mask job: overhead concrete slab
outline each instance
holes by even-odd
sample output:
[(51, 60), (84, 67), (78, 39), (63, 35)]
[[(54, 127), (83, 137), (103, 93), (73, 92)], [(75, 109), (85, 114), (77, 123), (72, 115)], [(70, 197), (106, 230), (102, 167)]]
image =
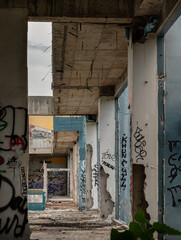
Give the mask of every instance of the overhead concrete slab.
[(54, 102), (55, 103), (54, 110), (54, 115), (73, 114), (97, 114), (98, 99), (100, 94), (100, 88), (103, 86), (114, 86), (125, 70), (127, 66), (127, 42), (125, 34), (125, 29), (117, 24), (99, 24), (77, 23), (52, 23), (53, 29), (52, 31), (53, 35), (52, 51), (53, 59), (53, 85), (52, 83)]

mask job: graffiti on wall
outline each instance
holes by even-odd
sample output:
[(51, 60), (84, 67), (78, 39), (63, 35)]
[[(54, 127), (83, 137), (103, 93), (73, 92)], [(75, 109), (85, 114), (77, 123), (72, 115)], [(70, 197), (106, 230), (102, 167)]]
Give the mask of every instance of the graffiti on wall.
[[(5, 224), (2, 226), (1, 224), (0, 233), (1, 234), (7, 234), (12, 230), (14, 233), (14, 237), (16, 238), (22, 235), (25, 229), (26, 224), (28, 223), (27, 214), (27, 199), (26, 195), (25, 197), (20, 196), (14, 197), (16, 196), (16, 192), (13, 184), (9, 179), (4, 176), (3, 177), (0, 173), (0, 186), (1, 186), (5, 185), (10, 192), (11, 193), (8, 192), (6, 196), (7, 201), (4, 203), (1, 202), (0, 207), (0, 213), (2, 213), (10, 209), (14, 211), (15, 211), (15, 215), (11, 214), (11, 216), (7, 216), (6, 219)], [(23, 221), (24, 222), (20, 223), (19, 215), (22, 215), (23, 219)], [(3, 193), (0, 194), (4, 194), (4, 191)], [(1, 223), (1, 218), (0, 221)], [(1, 188), (0, 190), (1, 192)]]
[(64, 171), (49, 171), (48, 174), (48, 194), (55, 195), (63, 196), (67, 194), (67, 180), (66, 182), (67, 173)]
[(122, 158), (121, 163), (121, 180), (120, 187), (123, 188), (124, 191), (126, 188), (126, 180), (128, 173), (127, 175), (127, 171), (126, 167), (128, 163), (126, 157), (127, 159), (127, 138), (126, 134), (123, 134), (122, 138), (121, 139), (121, 160)]
[[(0, 194), (6, 201), (6, 203), (3, 199), (0, 203), (0, 214), (6, 217), (0, 218), (0, 234), (4, 234), (8, 235), (10, 232), (17, 238), (23, 235), (27, 222), (27, 190), (26, 173), (25, 168), (22, 164), (23, 160), (23, 155), (27, 147), (27, 109), (22, 107), (14, 107), (10, 105), (4, 107), (0, 107), (0, 151), (2, 152), (2, 156), (0, 156), (0, 167), (3, 167), (5, 169), (0, 169)], [(16, 184), (16, 189), (12, 181), (13, 175), (11, 174), (7, 174), (11, 169), (16, 170), (16, 174), (14, 174), (14, 178), (16, 178), (16, 182), (17, 184), (19, 180), (20, 185)], [(12, 209), (11, 215), (8, 215), (9, 209)], [(21, 185), (20, 189), (17, 188)]]
[[(27, 147), (27, 137), (26, 139), (27, 131), (27, 110), (26, 108), (18, 107), (16, 108), (10, 105), (5, 107), (4, 108), (0, 107), (0, 132), (2, 132), (1, 137), (0, 146), (0, 150), (3, 151), (9, 151), (13, 150), (13, 146), (20, 146), (20, 150), (21, 150), (25, 151)], [(20, 128), (19, 127), (19, 121), (20, 117), (22, 120), (22, 115), (24, 118), (24, 126)], [(10, 122), (9, 123), (7, 119), (11, 119), (12, 121)], [(2, 133), (4, 132), (5, 134)]]
[(79, 183), (80, 181), (80, 190), (81, 196), (83, 201), (85, 202), (86, 192), (86, 165), (85, 160), (83, 160), (81, 165), (80, 174)]
[[(181, 173), (181, 154), (178, 152), (180, 152), (181, 142), (180, 140), (171, 141), (170, 139), (168, 142), (169, 153), (170, 153), (168, 160), (169, 174), (167, 177), (171, 186), (166, 189), (170, 192), (172, 200), (172, 205), (173, 207), (177, 207), (178, 204), (181, 203), (181, 185), (178, 184), (178, 178), (180, 178), (179, 173), (180, 171)], [(177, 181), (177, 183), (174, 182)]]
[(138, 126), (138, 122), (137, 125), (134, 135), (133, 135), (135, 140), (134, 149), (134, 150), (136, 154), (136, 162), (138, 162), (140, 160), (144, 160), (144, 159), (147, 155), (147, 151), (145, 150), (146, 142), (145, 137), (142, 132), (143, 130), (139, 127)]
[(43, 189), (43, 173), (40, 169), (36, 169), (36, 170), (29, 172), (29, 189)]
[(94, 184), (95, 188), (97, 186), (99, 186), (99, 168), (98, 164), (94, 164), (93, 172)]
[(115, 170), (115, 164), (114, 166), (115, 159), (115, 155), (110, 153), (109, 153), (108, 149), (106, 152), (102, 153), (102, 164), (110, 169)]
[(51, 130), (41, 128), (37, 126), (31, 125), (30, 126), (30, 133), (29, 133), (31, 138), (38, 139), (49, 139), (53, 138), (53, 134)]

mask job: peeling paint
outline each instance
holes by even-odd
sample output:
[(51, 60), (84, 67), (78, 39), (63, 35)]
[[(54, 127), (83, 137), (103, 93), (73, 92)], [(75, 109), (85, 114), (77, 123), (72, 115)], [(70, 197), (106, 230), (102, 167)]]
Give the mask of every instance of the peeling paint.
[(100, 170), (100, 187), (101, 191), (100, 202), (100, 207), (101, 217), (103, 218), (107, 218), (112, 214), (114, 207), (114, 203), (112, 199), (110, 194), (107, 189), (107, 180), (109, 176), (109, 174), (105, 173), (104, 169), (101, 165)]
[(141, 164), (133, 164), (133, 200), (134, 198), (133, 205), (133, 216), (134, 216), (136, 212), (140, 209), (141, 209), (144, 211), (145, 215), (148, 220), (150, 219), (150, 215), (147, 213), (148, 203), (145, 198), (145, 188), (146, 180), (145, 182), (146, 177), (145, 172), (145, 167)]
[(89, 143), (87, 146), (86, 154), (87, 152), (86, 157), (86, 207), (87, 209), (91, 209), (93, 205), (92, 188), (92, 167), (91, 167), (93, 151), (92, 147)]

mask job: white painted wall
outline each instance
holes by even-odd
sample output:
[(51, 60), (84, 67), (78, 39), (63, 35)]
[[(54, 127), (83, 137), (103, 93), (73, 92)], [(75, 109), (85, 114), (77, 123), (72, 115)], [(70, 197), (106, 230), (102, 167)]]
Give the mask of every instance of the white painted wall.
[[(22, 239), (24, 240), (29, 239), (30, 231), (27, 222), (27, 211), (23, 212), (18, 209), (22, 207), (26, 210), (27, 184), (28, 160), (28, 147), (24, 147), (28, 141), (28, 127), (25, 121), (28, 121), (26, 113), (27, 107), (27, 11), (24, 9), (0, 9), (0, 71), (1, 75), (0, 82), (0, 90), (1, 88), (0, 101), (1, 111), (0, 118), (1, 122), (0, 137), (1, 141), (0, 148), (0, 155), (1, 159), (0, 163), (0, 207), (1, 209), (0, 214), (1, 230), (9, 220), (9, 226), (12, 224), (12, 226), (7, 234), (3, 231), (0, 235), (0, 239), (7, 240)], [(19, 202), (21, 202), (16, 209), (13, 209), (12, 203)], [(14, 125), (14, 133), (12, 131)], [(5, 160), (3, 164), (2, 158)], [(15, 197), (19, 197), (18, 201)], [(15, 217), (14, 224), (12, 223)], [(10, 149), (6, 151), (3, 149)]]
[(131, 107), (132, 113), (132, 156), (134, 164), (143, 164), (145, 167), (145, 172), (146, 176), (145, 183), (145, 198), (149, 205), (147, 211), (150, 215), (152, 221), (157, 221), (158, 209), (158, 139), (158, 105), (157, 72), (157, 41), (156, 37), (151, 37), (143, 44), (135, 43), (133, 46), (133, 59), (129, 58), (129, 62), (133, 60), (133, 103)]
[(99, 182), (96, 181), (96, 177), (98, 180), (98, 176), (97, 169), (98, 168), (97, 161), (97, 127), (95, 122), (87, 122), (86, 127), (86, 144), (90, 144), (92, 147), (92, 164), (91, 162), (92, 168), (92, 191), (93, 205), (92, 209), (98, 209), (98, 186)]
[[(107, 180), (107, 190), (110, 194), (113, 202), (115, 202), (115, 169), (111, 169), (110, 167), (104, 165), (103, 162), (104, 161), (110, 165), (111, 166), (115, 167), (115, 158), (114, 160), (115, 152), (115, 101), (113, 97), (110, 97), (104, 96), (99, 98), (98, 105), (98, 119), (99, 125), (98, 136), (100, 144), (100, 163), (102, 166), (105, 172), (109, 174), (109, 176)], [(109, 159), (109, 157), (104, 153), (109, 153), (112, 158), (113, 159)]]

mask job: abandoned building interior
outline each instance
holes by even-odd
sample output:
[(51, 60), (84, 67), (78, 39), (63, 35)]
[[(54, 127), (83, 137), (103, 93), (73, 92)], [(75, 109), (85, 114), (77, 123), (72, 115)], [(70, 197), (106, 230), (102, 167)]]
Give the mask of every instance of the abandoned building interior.
[[(42, 0), (0, 0), (0, 70), (1, 74), (0, 85), (1, 92), (0, 97), (0, 239), (5, 240), (51, 239), (43, 227), (53, 215), (52, 206), (54, 206), (56, 216), (52, 225), (54, 230), (62, 225), (63, 214), (67, 217), (70, 212), (71, 225), (64, 221), (64, 227), (73, 225), (76, 218), (80, 220), (80, 226), (85, 225), (93, 230), (93, 219), (97, 216), (97, 227), (107, 227), (103, 235), (89, 236), (87, 231), (80, 238), (80, 232), (71, 236), (58, 237), (54, 239), (110, 239), (109, 233), (113, 222), (126, 229), (138, 210), (142, 209), (150, 223), (157, 222), (164, 223), (181, 231), (181, 132), (180, 128), (181, 116), (180, 106), (181, 102), (181, 16), (181, 0), (95, 0)], [(28, 96), (28, 71), (27, 58), (28, 22), (50, 22), (52, 31), (52, 60), (52, 96)], [(158, 235), (157, 239), (177, 240), (177, 237)], [(42, 238), (34, 233), (40, 224), (42, 228)], [(44, 214), (40, 223), (38, 218)], [(71, 206), (75, 210), (68, 211)]]

